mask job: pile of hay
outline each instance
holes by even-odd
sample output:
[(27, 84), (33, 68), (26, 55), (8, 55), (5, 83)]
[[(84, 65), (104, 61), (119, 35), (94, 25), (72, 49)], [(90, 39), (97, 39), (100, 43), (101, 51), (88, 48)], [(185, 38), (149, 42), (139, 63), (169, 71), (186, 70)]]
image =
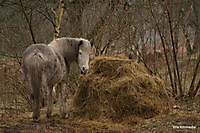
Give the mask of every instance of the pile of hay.
[(90, 71), (87, 75), (80, 77), (79, 86), (78, 90), (74, 97), (73, 106), (74, 110), (73, 111), (75, 116), (78, 116), (83, 118), (99, 120), (110, 120), (114, 122), (119, 122), (132, 119), (146, 119), (154, 117), (154, 116), (168, 111), (168, 103), (169, 101), (162, 81), (157, 77), (149, 75), (146, 69), (140, 64), (128, 59), (120, 57), (96, 57), (91, 64)]

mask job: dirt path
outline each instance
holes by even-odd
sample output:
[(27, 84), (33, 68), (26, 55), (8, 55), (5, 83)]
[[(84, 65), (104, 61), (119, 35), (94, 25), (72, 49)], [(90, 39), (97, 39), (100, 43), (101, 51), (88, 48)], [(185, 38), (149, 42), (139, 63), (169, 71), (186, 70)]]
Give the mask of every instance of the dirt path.
[(188, 111), (181, 109), (173, 109), (170, 114), (161, 116), (151, 119), (146, 120), (139, 123), (135, 126), (129, 125), (123, 125), (123, 123), (113, 124), (115, 123), (93, 121), (80, 119), (60, 119), (58, 115), (54, 115), (51, 119), (46, 119), (44, 113), (42, 116), (40, 121), (38, 122), (32, 122), (30, 115), (30, 113), (25, 113), (22, 117), (17, 119), (18, 120), (8, 121), (7, 123), (1, 124), (0, 128), (0, 132), (9, 133), (41, 133), (39, 132), (46, 133), (55, 133), (59, 132), (72, 133), (142, 133), (140, 132), (149, 133), (159, 133), (163, 132), (174, 133), (178, 132), (185, 133), (196, 133), (200, 132), (200, 116), (198, 112), (193, 110), (194, 111)]

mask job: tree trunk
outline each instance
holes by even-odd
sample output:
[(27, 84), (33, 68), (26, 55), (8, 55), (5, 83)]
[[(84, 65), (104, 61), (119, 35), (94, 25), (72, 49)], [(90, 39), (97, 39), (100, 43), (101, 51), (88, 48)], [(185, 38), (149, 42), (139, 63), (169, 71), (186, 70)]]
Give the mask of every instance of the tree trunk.
[(186, 40), (185, 44), (186, 52), (187, 50), (187, 55), (191, 55), (193, 52), (190, 41), (188, 33), (185, 28), (187, 27), (183, 27), (182, 31), (183, 29), (183, 33), (184, 35)]
[(194, 14), (196, 18), (195, 23), (196, 27), (195, 36), (194, 42), (193, 49), (195, 52), (199, 51), (200, 47), (200, 42), (199, 44), (200, 40), (200, 10), (199, 9), (200, 5), (200, 1), (198, 0), (193, 0)]
[(198, 83), (196, 89), (195, 88), (195, 82), (197, 77), (199, 65), (200, 65), (200, 53), (198, 56), (198, 60), (195, 67), (193, 74), (193, 76), (190, 86), (188, 93), (189, 98), (190, 97), (194, 97), (196, 94), (198, 90), (200, 85), (200, 80)]
[(190, 42), (190, 41), (187, 37), (186, 42), (185, 46), (187, 51), (187, 55), (191, 55), (193, 51), (192, 50)]
[(176, 54), (178, 51), (178, 43), (179, 39), (178, 41), (179, 34), (179, 30), (177, 26), (174, 30), (174, 43)]
[(196, 26), (195, 37), (194, 41), (193, 50), (194, 52), (198, 52), (200, 48), (200, 26), (198, 25)]
[(55, 21), (55, 26), (54, 35), (54, 39), (59, 38), (60, 32), (60, 27), (62, 19), (63, 12), (64, 8), (64, 1), (62, 0), (60, 0), (59, 3), (58, 9), (56, 14)]

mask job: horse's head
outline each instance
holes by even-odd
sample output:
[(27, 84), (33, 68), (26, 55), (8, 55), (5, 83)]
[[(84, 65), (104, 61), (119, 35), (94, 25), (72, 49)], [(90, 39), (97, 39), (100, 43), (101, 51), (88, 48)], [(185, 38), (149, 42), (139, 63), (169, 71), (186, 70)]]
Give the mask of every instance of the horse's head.
[(93, 43), (90, 42), (90, 41), (83, 39), (81, 39), (79, 45), (78, 61), (78, 64), (81, 71), (81, 74), (86, 74), (89, 69), (89, 62), (92, 49)]

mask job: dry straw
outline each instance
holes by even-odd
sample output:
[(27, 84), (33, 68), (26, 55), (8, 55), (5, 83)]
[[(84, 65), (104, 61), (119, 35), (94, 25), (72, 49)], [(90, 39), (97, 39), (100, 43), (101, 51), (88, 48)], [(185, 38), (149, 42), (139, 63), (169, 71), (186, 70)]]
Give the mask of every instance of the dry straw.
[(169, 102), (168, 97), (165, 91), (165, 88), (162, 80), (157, 77), (148, 74), (147, 70), (141, 65), (131, 60), (127, 59), (123, 57), (96, 57), (91, 64), (90, 72), (85, 76), (81, 76), (80, 78), (78, 91), (75, 95), (73, 103), (73, 116), (78, 117), (89, 119), (93, 119), (101, 121), (105, 121), (106, 120), (114, 122), (129, 122), (133, 120), (137, 121), (137, 119), (146, 119), (151, 118), (157, 115), (168, 111), (168, 106)]

